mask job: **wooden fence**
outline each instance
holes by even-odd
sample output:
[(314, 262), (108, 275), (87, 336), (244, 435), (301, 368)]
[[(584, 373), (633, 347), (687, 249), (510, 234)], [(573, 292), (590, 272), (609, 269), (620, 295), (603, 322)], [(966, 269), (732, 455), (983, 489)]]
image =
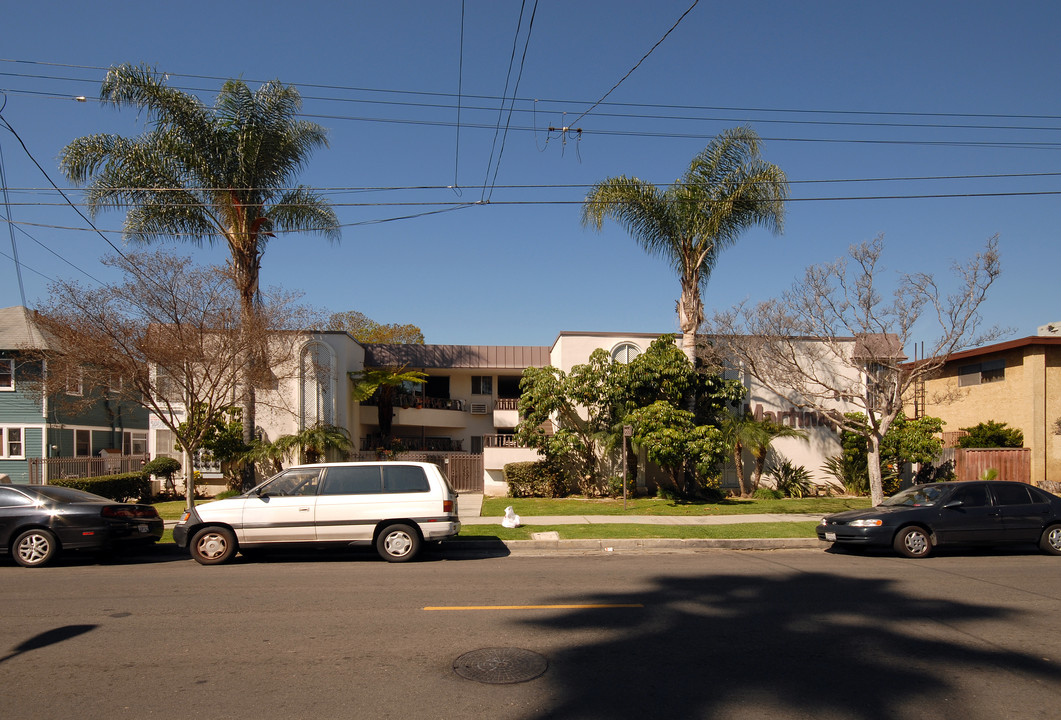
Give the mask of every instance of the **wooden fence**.
[(138, 472), (150, 458), (146, 455), (116, 455), (101, 457), (29, 458), (29, 484), (34, 485), (47, 484), (50, 480), (89, 477)]
[(956, 479), (960, 481), (984, 479), (991, 469), (997, 471), (997, 480), (1031, 483), (1031, 450), (1027, 448), (1017, 448), (967, 449), (953, 448), (944, 450), (942, 461), (953, 460)]

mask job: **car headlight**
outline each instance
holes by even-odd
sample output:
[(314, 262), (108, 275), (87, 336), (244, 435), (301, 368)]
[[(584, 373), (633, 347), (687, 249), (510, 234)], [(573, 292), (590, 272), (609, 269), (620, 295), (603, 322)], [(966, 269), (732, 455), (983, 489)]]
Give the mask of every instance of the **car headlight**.
[(860, 519), (850, 522), (849, 525), (853, 527), (878, 527), (883, 524), (881, 519), (872, 518), (868, 519)]
[(819, 524), (822, 525), (826, 525), (828, 524), (827, 519), (826, 517), (822, 517)]

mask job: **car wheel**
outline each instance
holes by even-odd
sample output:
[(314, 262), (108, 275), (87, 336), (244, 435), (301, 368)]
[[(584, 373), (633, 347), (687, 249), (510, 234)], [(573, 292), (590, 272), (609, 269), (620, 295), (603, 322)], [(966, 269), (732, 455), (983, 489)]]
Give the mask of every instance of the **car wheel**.
[(1044, 531), (1040, 540), (1040, 547), (1044, 552), (1054, 555), (1061, 555), (1061, 524), (1056, 524), (1049, 527)]
[(381, 557), (389, 562), (404, 562), (412, 559), (418, 554), (421, 542), (417, 531), (411, 527), (403, 524), (389, 525), (379, 533), (376, 543), (376, 548)]
[(233, 557), (237, 550), (237, 543), (234, 535), (230, 530), (220, 527), (207, 527), (195, 532), (189, 545), (191, 556), (202, 565), (213, 565), (225, 563)]
[(932, 547), (929, 534), (925, 529), (918, 526), (905, 527), (897, 534), (893, 543), (894, 550), (901, 555), (912, 558), (923, 558), (930, 554)]
[(26, 567), (39, 567), (48, 564), (55, 556), (59, 549), (58, 541), (55, 535), (48, 530), (40, 529), (32, 529), (23, 532), (17, 536), (12, 544), (12, 556), (19, 565)]

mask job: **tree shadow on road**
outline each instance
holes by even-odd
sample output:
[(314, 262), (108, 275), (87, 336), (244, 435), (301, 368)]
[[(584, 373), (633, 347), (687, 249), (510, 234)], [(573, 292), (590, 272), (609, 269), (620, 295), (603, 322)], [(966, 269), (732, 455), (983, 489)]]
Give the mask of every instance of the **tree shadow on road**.
[(540, 681), (553, 685), (551, 707), (534, 718), (725, 717), (827, 717), (890, 720), (903, 717), (982, 717), (984, 709), (964, 691), (962, 672), (995, 673), (1037, 686), (1044, 697), (1056, 698), (1061, 689), (1057, 663), (979, 640), (966, 629), (971, 623), (1020, 622), (1018, 615), (1008, 610), (959, 602), (910, 597), (886, 580), (856, 579), (826, 574), (802, 574), (791, 578), (708, 575), (701, 578), (660, 577), (648, 592), (605, 594), (576, 600), (584, 604), (644, 604), (645, 610), (580, 610), (525, 624), (540, 628), (603, 633), (607, 640), (553, 652), (548, 673)]

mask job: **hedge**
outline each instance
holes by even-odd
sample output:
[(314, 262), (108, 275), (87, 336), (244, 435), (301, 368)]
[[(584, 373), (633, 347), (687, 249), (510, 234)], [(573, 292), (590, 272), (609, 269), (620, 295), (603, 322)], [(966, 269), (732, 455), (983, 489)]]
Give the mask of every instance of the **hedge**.
[(58, 479), (49, 481), (53, 485), (72, 488), (92, 493), (121, 502), (146, 498), (151, 495), (151, 485), (147, 475), (141, 472), (137, 472), (94, 477)]
[(548, 463), (544, 461), (518, 462), (506, 464), (503, 469), (505, 479), (509, 489), (509, 497), (535, 497), (552, 498), (565, 497), (569, 491), (569, 486), (565, 478)]

